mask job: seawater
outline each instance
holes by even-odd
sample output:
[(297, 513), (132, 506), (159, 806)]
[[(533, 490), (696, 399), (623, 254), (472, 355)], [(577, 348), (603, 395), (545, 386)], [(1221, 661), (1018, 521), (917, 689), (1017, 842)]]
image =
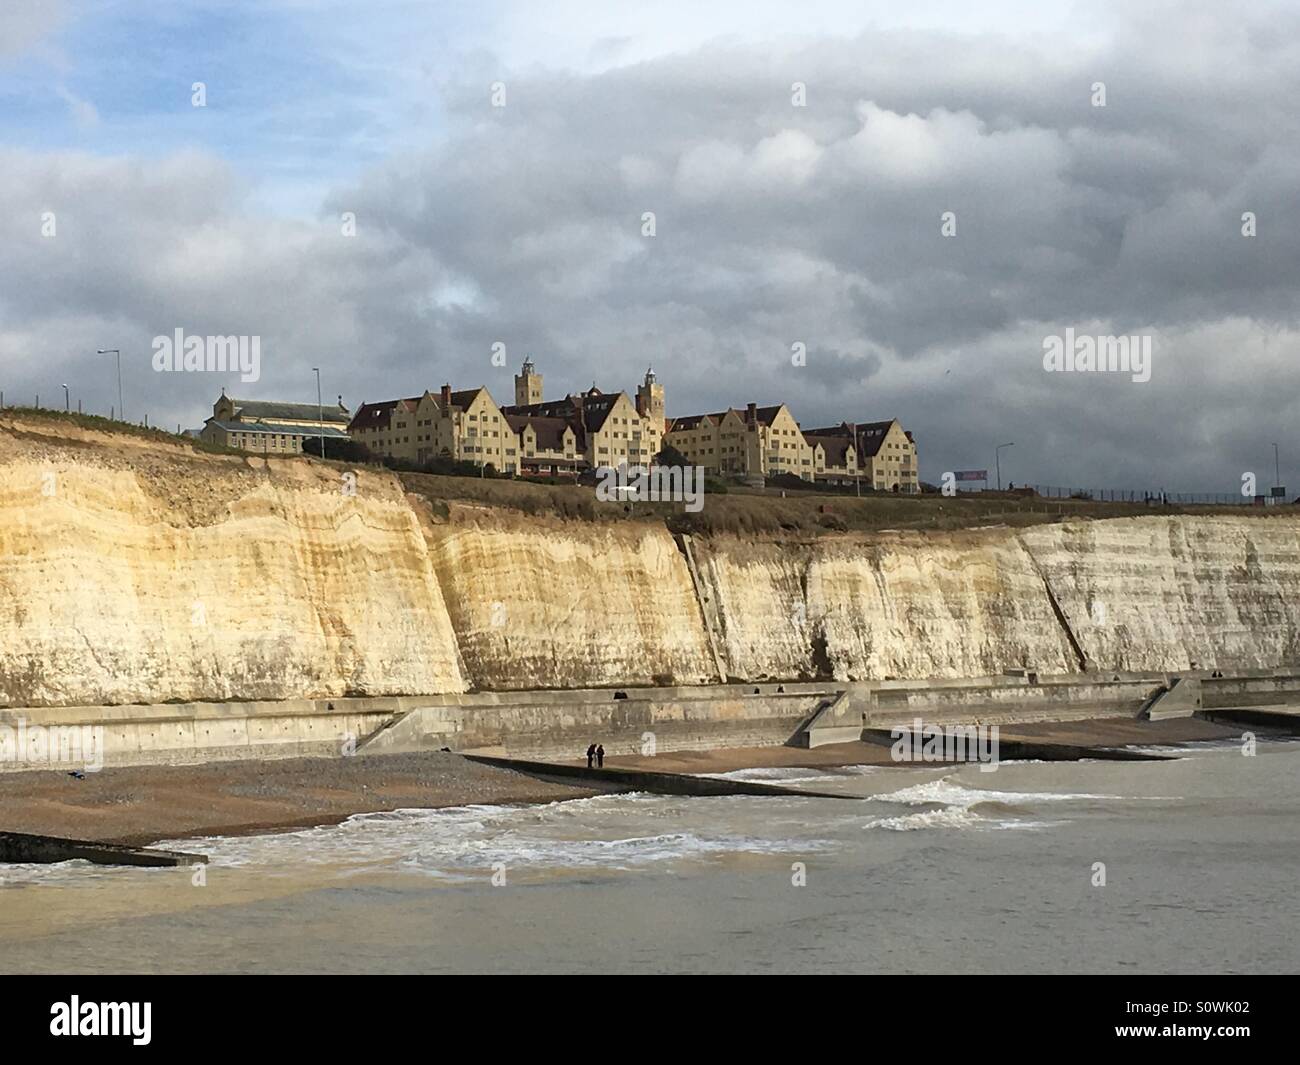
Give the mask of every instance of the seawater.
[(993, 774), (973, 766), (748, 770), (726, 775), (859, 796), (859, 803), (813, 798), (610, 796), (539, 806), (476, 806), (358, 816), (332, 827), (249, 837), (221, 837), (161, 844), (209, 854), (203, 887), (188, 869), (108, 869), (81, 863), (0, 867), (0, 972), (346, 972), (373, 973), (534, 972), (1295, 972), (1300, 964), (1300, 744), (1262, 744), (1253, 758), (1232, 744), (1179, 749), (1169, 762), (1005, 763)]

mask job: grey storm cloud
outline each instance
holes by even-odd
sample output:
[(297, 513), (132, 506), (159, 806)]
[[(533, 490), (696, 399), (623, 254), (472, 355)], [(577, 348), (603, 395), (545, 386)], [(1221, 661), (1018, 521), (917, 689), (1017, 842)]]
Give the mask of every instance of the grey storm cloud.
[[(9, 395), (49, 394), (75, 372), (92, 407), (107, 409), (110, 377), (88, 352), (99, 346), (131, 348), (134, 403), (158, 422), (197, 424), (220, 387), (236, 381), (148, 372), (149, 338), (173, 330), (263, 336), (261, 395), (309, 399), (314, 365), (349, 403), (482, 383), (505, 397), (522, 356), (534, 356), (553, 394), (590, 385), (629, 389), (651, 363), (667, 388), (670, 415), (786, 400), (804, 425), (899, 416), (917, 435), (926, 480), (946, 469), (991, 465), (993, 444), (1017, 441), (1004, 466), (1015, 481), (1233, 491), (1242, 471), (1264, 466), (1274, 440), (1295, 451), (1300, 402), (1297, 284), (1300, 279), (1300, 17), (1277, 9), (1256, 15), (1194, 5), (1135, 17), (1100, 44), (903, 30), (763, 45), (720, 44), (589, 75), (534, 68), (504, 73), (486, 56), (462, 58), (438, 86), (447, 128), (427, 152), (404, 151), (328, 194), (316, 221), (269, 217), (250, 208), (240, 174), (210, 154), (129, 160), (3, 150), (7, 195), (1, 223), (0, 372)], [(1042, 339), (1067, 328), (1101, 334), (1146, 332), (1156, 337), (1152, 380), (1043, 372)], [(58, 238), (41, 237), (38, 217), (56, 210)], [(506, 107), (491, 107), (490, 83), (506, 83)], [(506, 343), (510, 366), (491, 365), (493, 343)], [(1254, 212), (1258, 236), (1242, 236), (1242, 213)], [(1106, 107), (1092, 106), (1093, 83), (1105, 83)], [(340, 232), (344, 212), (356, 214), (356, 236)], [(806, 86), (806, 107), (792, 106), (794, 82)], [(791, 344), (806, 346), (807, 365), (794, 365)], [(955, 215), (955, 236), (940, 232), (945, 211)], [(654, 212), (655, 236), (642, 235), (645, 212)]]

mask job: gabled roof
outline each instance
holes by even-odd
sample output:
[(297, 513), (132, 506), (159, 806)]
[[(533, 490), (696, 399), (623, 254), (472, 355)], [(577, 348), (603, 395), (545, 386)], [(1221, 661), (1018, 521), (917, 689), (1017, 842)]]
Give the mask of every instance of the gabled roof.
[(669, 419), (668, 430), (672, 432), (693, 430), (705, 423), (716, 426), (722, 422), (728, 412), (736, 414), (735, 410), (681, 417), (674, 419)]
[(536, 435), (537, 445), (540, 449), (551, 451), (563, 451), (565, 431), (572, 429), (569, 421), (562, 418), (506, 414), (506, 421), (514, 432), (520, 434), (530, 425)]
[(511, 415), (568, 418), (575, 413), (576, 407), (569, 396), (562, 400), (556, 400), (524, 405), (509, 405), (501, 408), (503, 413)]
[[(878, 453), (886, 435), (896, 419), (857, 424), (856, 429), (859, 459), (873, 457)], [(806, 438), (821, 437), (824, 444), (827, 438), (849, 438), (853, 435), (855, 427), (847, 422), (837, 426), (802, 430)]]
[(894, 424), (893, 419), (887, 421), (867, 423), (858, 423), (857, 428), (860, 454), (864, 457), (873, 457), (879, 452), (890, 426)]
[(307, 437), (324, 437), (328, 439), (347, 439), (347, 433), (335, 426), (310, 426), (262, 421), (253, 422), (233, 421), (219, 421), (211, 417), (206, 424), (216, 426), (228, 432), (267, 435), (287, 435)]
[(604, 425), (613, 409), (625, 393), (604, 394), (594, 387), (582, 396), (581, 413), (582, 424), (587, 431), (594, 432), (599, 431)]
[(403, 411), (414, 413), (422, 397), (415, 397), (374, 403), (363, 403), (357, 410), (348, 426), (350, 432), (361, 430), (387, 430), (390, 426), (392, 415), (399, 405)]
[(697, 428), (706, 421), (711, 424), (715, 424), (712, 420), (712, 416), (705, 414), (686, 416), (668, 420), (667, 432), (691, 431)]
[(478, 398), (479, 394), (487, 390), (482, 386), (465, 390), (453, 391), (451, 394), (451, 405), (455, 408), (463, 410), (467, 408)]
[(326, 404), (319, 407), (313, 403), (292, 403), (271, 401), (243, 400), (230, 396), (226, 397), (233, 406), (236, 418), (272, 420), (282, 419), (346, 423), (349, 419), (348, 411), (337, 404)]
[(682, 417), (668, 420), (666, 431), (671, 432), (693, 430), (706, 422), (717, 427), (728, 415), (733, 415), (743, 422), (745, 412), (734, 408), (729, 408), (725, 411)]
[(827, 435), (816, 437), (808, 442), (814, 447), (821, 445), (823, 450), (826, 464), (830, 466), (841, 467), (846, 465), (846, 454), (852, 443), (847, 436), (833, 436)]

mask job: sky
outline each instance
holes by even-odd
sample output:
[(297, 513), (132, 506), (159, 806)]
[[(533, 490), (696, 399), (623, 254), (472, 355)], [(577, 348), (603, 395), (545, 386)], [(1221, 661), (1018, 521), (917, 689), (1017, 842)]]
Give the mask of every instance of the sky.
[[(461, 2), (264, 0), (2, 0), (0, 15), (0, 387), (6, 403), (72, 404), (102, 414), (117, 404), (116, 364), (98, 348), (120, 348), (126, 417), (198, 428), (223, 388), (236, 397), (314, 402), (317, 384), (349, 405), (483, 383), (504, 403), (525, 355), (543, 372), (547, 399), (591, 386), (632, 392), (650, 365), (665, 388), (669, 416), (785, 401), (805, 427), (898, 417), (917, 439), (923, 480), (938, 483), (945, 471), (992, 468), (999, 443), (1004, 481), (1081, 487), (1239, 493), (1246, 473), (1272, 484), (1275, 442), (1293, 496), (1300, 479), (1300, 3), (882, 3), (829, 0)], [(260, 337), (260, 374), (156, 371), (154, 341), (184, 334)], [(1049, 338), (1131, 336), (1151, 345), (1145, 374), (1046, 370)]]

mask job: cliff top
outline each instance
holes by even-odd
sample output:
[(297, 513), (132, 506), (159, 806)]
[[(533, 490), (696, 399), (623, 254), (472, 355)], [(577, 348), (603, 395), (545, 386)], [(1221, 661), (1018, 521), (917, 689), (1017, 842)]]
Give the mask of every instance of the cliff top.
[[(593, 487), (389, 471), (374, 465), (363, 469), (372, 482), (385, 481), (427, 501), (435, 518), (460, 520), (476, 506), (510, 511), (536, 520), (663, 524), (675, 532), (808, 537), (841, 532), (883, 530), (958, 530), (990, 525), (1024, 527), (1066, 520), (1185, 514), (1221, 514), (1261, 519), (1295, 517), (1300, 511), (1296, 506), (1269, 507), (1151, 504), (1049, 499), (988, 492), (947, 497), (937, 494), (851, 496), (771, 488), (760, 490), (729, 486), (726, 492), (706, 493), (702, 511), (688, 514), (681, 503), (598, 502)], [(206, 489), (177, 482), (189, 473), (241, 477), (270, 473), (306, 483), (333, 478), (356, 465), (304, 456), (259, 456), (165, 431), (116, 422), (100, 417), (45, 410), (9, 409), (0, 412), (0, 462), (17, 452), (77, 454), (98, 465), (131, 468), (147, 480), (165, 480), (167, 492), (183, 497)]]

